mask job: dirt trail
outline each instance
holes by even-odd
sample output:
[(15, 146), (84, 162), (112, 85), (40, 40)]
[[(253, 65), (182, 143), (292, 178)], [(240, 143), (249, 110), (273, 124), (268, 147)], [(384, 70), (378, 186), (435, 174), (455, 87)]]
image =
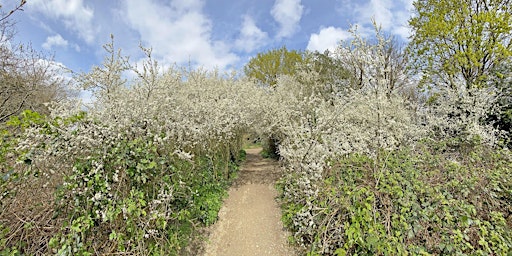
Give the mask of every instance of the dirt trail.
[(283, 226), (280, 220), (281, 212), (275, 200), (277, 193), (274, 187), (274, 182), (279, 178), (280, 173), (275, 161), (263, 158), (259, 155), (260, 149), (247, 149), (247, 162), (242, 166), (239, 176), (229, 191), (229, 195), (219, 213), (219, 221), (213, 225), (205, 251), (205, 256), (227, 256), (234, 255), (239, 256), (262, 255), (284, 256), (295, 255), (293, 249), (288, 246), (287, 241), (288, 234), (283, 230)]

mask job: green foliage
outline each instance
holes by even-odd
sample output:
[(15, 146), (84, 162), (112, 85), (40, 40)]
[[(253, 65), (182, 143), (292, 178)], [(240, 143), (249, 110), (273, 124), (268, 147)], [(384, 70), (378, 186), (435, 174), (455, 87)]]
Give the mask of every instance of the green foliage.
[(285, 47), (282, 48), (270, 50), (264, 53), (259, 53), (248, 62), (244, 68), (245, 75), (255, 79), (258, 83), (262, 85), (274, 87), (276, 84), (279, 76), (284, 75), (294, 75), (298, 68), (298, 64), (304, 63), (305, 61), (303, 54), (295, 50), (289, 50)]
[(46, 117), (36, 112), (29, 110), (25, 110), (18, 116), (11, 116), (9, 120), (5, 123), (0, 131), (2, 138), (0, 146), (0, 200), (7, 196), (10, 192), (7, 187), (11, 181), (21, 178), (21, 173), (15, 171), (12, 165), (18, 157), (21, 157), (25, 164), (31, 165), (30, 164), (32, 160), (29, 157), (23, 156), (23, 152), (15, 152), (15, 147), (19, 138), (24, 130), (32, 126), (46, 126)]
[(196, 225), (210, 225), (216, 221), (229, 180), (221, 175), (217, 167), (229, 163), (214, 163), (210, 157), (197, 157), (192, 160), (181, 159), (173, 155), (161, 155), (151, 142), (138, 140), (123, 140), (110, 149), (110, 153), (106, 155), (98, 155), (79, 160), (74, 164), (73, 172), (66, 180), (65, 186), (58, 191), (58, 212), (66, 217), (69, 223), (62, 227), (62, 232), (51, 239), (50, 246), (63, 255), (88, 255), (95, 251), (137, 253), (159, 255), (177, 255), (186, 247)]
[[(424, 144), (414, 150), (382, 151), (382, 160), (378, 162), (364, 155), (353, 155), (339, 159), (325, 173), (318, 197), (310, 199), (311, 208), (288, 201), (284, 197), (284, 223), (295, 231), (295, 240), (310, 241), (310, 255), (322, 254), (327, 255), (462, 255), (505, 255), (512, 250), (511, 209), (512, 185), (512, 160), (509, 151), (492, 152), (477, 146), (468, 154), (455, 159), (448, 153), (434, 149), (439, 148), (437, 143), (432, 145)], [(313, 221), (310, 233), (306, 232), (296, 225), (305, 215), (306, 209), (312, 209)], [(292, 181), (281, 181), (282, 191), (296, 185)]]
[(270, 136), (264, 140), (262, 144), (262, 149), (261, 153), (260, 153), (262, 157), (267, 158), (275, 159), (279, 159), (279, 154), (278, 149), (279, 143), (277, 139), (273, 136)]
[(40, 125), (44, 123), (46, 118), (42, 115), (36, 112), (29, 110), (25, 110), (18, 116), (14, 116), (9, 119), (6, 124), (10, 127), (18, 127), (22, 129), (25, 129), (33, 125)]
[(429, 78), (450, 87), (457, 87), (459, 78), (463, 78), (466, 89), (485, 86), (488, 79), (492, 75), (493, 69), (512, 55), (512, 47), (510, 43), (512, 29), (510, 25), (512, 21), (512, 7), (508, 1), (474, 0), (469, 1), (451, 0), (416, 0), (414, 4), (416, 15), (409, 20), (409, 24), (412, 28), (413, 32), (412, 40), (409, 46), (409, 50), (415, 60), (415, 67)]
[(333, 53), (327, 50), (323, 53), (317, 52), (306, 52), (306, 62), (301, 64), (299, 69), (307, 74), (314, 72), (318, 74), (315, 77), (314, 81), (307, 81), (307, 79), (301, 79), (301, 72), (298, 76), (298, 79), (307, 86), (307, 84), (312, 82), (318, 86), (322, 87), (319, 93), (323, 94), (326, 99), (333, 94), (338, 93), (346, 89), (348, 80), (353, 79), (356, 74), (351, 74), (348, 67)]

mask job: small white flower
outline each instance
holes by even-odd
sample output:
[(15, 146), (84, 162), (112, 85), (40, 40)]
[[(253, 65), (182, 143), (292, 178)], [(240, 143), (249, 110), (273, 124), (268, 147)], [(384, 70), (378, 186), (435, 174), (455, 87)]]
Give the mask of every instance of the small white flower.
[(103, 196), (102, 195), (100, 192), (97, 192), (92, 199), (93, 203), (94, 202), (101, 200)]

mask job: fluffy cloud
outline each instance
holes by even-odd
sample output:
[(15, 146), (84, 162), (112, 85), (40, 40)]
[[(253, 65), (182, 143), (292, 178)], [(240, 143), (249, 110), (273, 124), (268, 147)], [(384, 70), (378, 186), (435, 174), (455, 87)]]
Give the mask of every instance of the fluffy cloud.
[(276, 0), (272, 9), (271, 10), (271, 15), (280, 26), (279, 30), (277, 34), (277, 38), (288, 37), (292, 35), (297, 31), (299, 27), (299, 23), (302, 17), (304, 6), (302, 5), (300, 0)]
[(372, 19), (386, 31), (405, 39), (409, 36), (410, 30), (407, 25), (408, 20), (413, 9), (413, 0), (399, 0), (395, 1), (391, 0), (369, 0), (362, 2), (356, 2), (347, 0), (343, 0), (341, 6), (345, 7), (338, 10), (343, 15), (354, 15), (354, 24), (358, 25), (358, 31), (364, 34), (373, 34), (372, 23)]
[(246, 15), (243, 18), (243, 22), (240, 33), (240, 37), (235, 41), (235, 48), (247, 52), (251, 52), (254, 50), (259, 48), (264, 45), (268, 37), (267, 33), (259, 29), (256, 25), (253, 19), (250, 16)]
[(211, 39), (212, 27), (211, 21), (202, 13), (203, 2), (197, 0), (189, 1), (183, 0), (173, 1), (169, 4), (164, 3), (151, 0), (128, 0), (123, 2), (123, 11), (127, 24), (139, 34), (143, 42), (154, 48), (154, 55), (168, 63), (175, 63), (184, 64), (190, 61), (194, 64), (209, 67), (217, 67), (223, 69), (235, 63), (239, 59), (236, 55), (230, 52), (228, 45), (220, 41), (215, 41)]
[(60, 34), (55, 34), (57, 35), (47, 37), (46, 41), (42, 44), (42, 47), (47, 50), (49, 50), (53, 48), (54, 47), (67, 47), (68, 45), (68, 41), (63, 38)]
[(326, 50), (333, 51), (341, 40), (344, 40), (351, 37), (351, 35), (348, 31), (330, 26), (331, 27), (323, 28), (321, 29), (318, 34), (312, 34), (309, 41), (307, 46), (307, 50), (314, 51), (324, 52)]
[(43, 13), (44, 15), (63, 22), (66, 28), (72, 31), (85, 41), (90, 44), (94, 42), (96, 31), (92, 23), (94, 15), (94, 11), (90, 8), (84, 5), (83, 0), (33, 0), (28, 2), (30, 9), (27, 5), (27, 9), (37, 11)]
[(356, 9), (357, 18), (360, 23), (370, 24), (372, 19), (376, 20), (377, 24), (381, 25), (383, 29), (388, 30), (393, 26), (393, 13), (391, 9), (393, 6), (393, 0), (371, 0), (365, 4), (358, 6)]

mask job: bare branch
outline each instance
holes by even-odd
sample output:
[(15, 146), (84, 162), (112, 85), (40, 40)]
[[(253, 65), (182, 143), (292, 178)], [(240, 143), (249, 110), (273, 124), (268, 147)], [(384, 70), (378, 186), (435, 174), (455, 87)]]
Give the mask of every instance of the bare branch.
[[(26, 0), (21, 0), (19, 4), (15, 6), (15, 8), (10, 11), (4, 16), (1, 19), (0, 17), (0, 22), (2, 22), (7, 19), (14, 13), (17, 11), (23, 11), (23, 7), (26, 3)], [(0, 7), (1, 9), (1, 4)]]

